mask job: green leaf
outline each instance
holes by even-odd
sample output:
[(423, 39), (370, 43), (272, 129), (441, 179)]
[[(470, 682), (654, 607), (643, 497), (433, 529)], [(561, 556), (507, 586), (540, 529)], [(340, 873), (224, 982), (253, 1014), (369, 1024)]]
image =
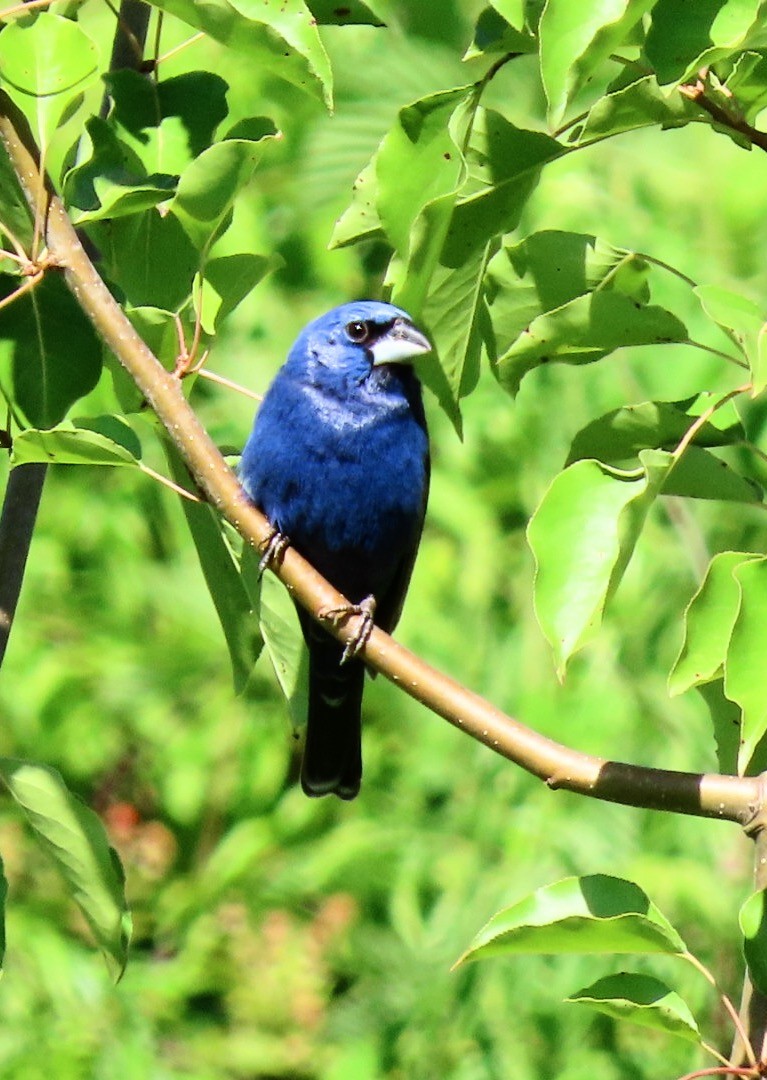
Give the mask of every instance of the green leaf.
[(741, 603), (741, 588), (733, 572), (742, 564), (753, 560), (754, 556), (747, 553), (730, 551), (717, 554), (712, 558), (704, 579), (685, 611), (684, 624), (684, 640), (678, 657), (670, 673), (668, 683), (670, 696), (675, 696), (694, 686), (709, 682), (720, 674), (729, 649), (732, 633)]
[[(431, 287), (422, 311), (421, 321), (427, 329), (438, 354), (441, 369), (447, 380), (451, 401), (457, 401), (472, 391), (479, 377), (481, 346), (480, 318), (483, 295), (482, 286), (487, 259), (487, 252), (480, 250), (473, 258), (454, 271), (439, 265), (432, 277)], [(424, 382), (439, 395), (439, 387), (430, 384), (428, 367), (419, 362), (418, 372)]]
[(273, 574), (265, 573), (262, 580), (261, 613), (260, 627), (268, 654), (287, 704), (293, 726), (297, 728), (305, 723), (308, 704), (308, 656), (296, 611), (285, 588)]
[(10, 465), (15, 466), (32, 462), (43, 462), (73, 465), (138, 466), (141, 455), (141, 446), (132, 428), (118, 416), (105, 416), (74, 422), (66, 421), (51, 429), (42, 430), (28, 429), (14, 437)]
[(745, 503), (761, 503), (763, 493), (756, 483), (735, 472), (728, 464), (702, 448), (693, 445), (687, 448), (681, 458), (676, 459), (667, 451), (646, 450), (640, 452), (639, 457), (642, 464), (648, 471), (652, 468), (660, 468), (666, 474), (662, 488), (663, 494), (690, 498)]
[(730, 639), (725, 665), (725, 677), (724, 686), (727, 697), (741, 707), (743, 714), (741, 729), (741, 745), (738, 757), (738, 773), (745, 774), (767, 728), (767, 685), (764, 678), (764, 657), (767, 644), (767, 559), (759, 558), (745, 561), (733, 568), (733, 574), (741, 590), (741, 600)]
[(767, 909), (765, 905), (765, 891), (759, 890), (751, 895), (743, 904), (739, 913), (739, 922), (743, 937), (743, 952), (753, 984), (763, 994), (767, 993)]
[(527, 537), (536, 562), (535, 609), (539, 623), (553, 650), (558, 672), (562, 677), (569, 657), (595, 634), (601, 622), (605, 604), (617, 587), (628, 562), (650, 506), (662, 481), (661, 477), (618, 472), (596, 461), (584, 460), (571, 465), (554, 479), (529, 523)]
[(490, 359), (503, 385), (514, 394), (523, 375), (533, 367), (552, 358), (572, 363), (591, 362), (623, 343), (662, 336), (664, 340), (687, 336), (681, 323), (662, 309), (645, 306), (649, 295), (647, 281), (648, 263), (641, 255), (608, 245), (589, 235), (544, 230), (515, 245), (507, 243), (489, 263), (486, 281), (486, 298), (492, 331), (486, 341)]
[(0, 39), (0, 83), (5, 82), (21, 94), (20, 103), (30, 118), (40, 143), (46, 146), (67, 110), (79, 95), (97, 79), (99, 66), (98, 52), (94, 43), (75, 21), (43, 11), (30, 23), (12, 22), (4, 27)]
[(700, 110), (687, 98), (680, 94), (668, 94), (663, 92), (654, 76), (647, 76), (608, 93), (597, 101), (588, 112), (582, 124), (575, 125), (569, 135), (569, 141), (579, 146), (602, 140), (627, 131), (656, 125), (662, 130), (683, 126), (693, 121), (705, 121), (707, 114), (701, 116)]
[(215, 131), (228, 115), (226, 96), (228, 85), (219, 75), (205, 71), (188, 72), (156, 83), (135, 71), (125, 69), (106, 74), (105, 80), (113, 105), (109, 117), (110, 124), (122, 142), (130, 147), (143, 163), (145, 172), (177, 175), (212, 143)]
[(382, 142), (375, 156), (375, 172), (378, 191), (376, 203), (379, 219), (387, 236), (397, 251), (405, 256), (410, 246), (410, 232), (418, 215), (426, 205), (455, 190), (460, 174), (462, 163), (461, 153), (449, 130), (449, 122), (458, 107), (465, 101), (470, 87), (461, 87), (432, 94), (400, 110), (397, 122)]
[(705, 312), (716, 323), (725, 330), (742, 351), (750, 366), (754, 383), (754, 395), (762, 391), (767, 385), (767, 358), (764, 339), (765, 319), (761, 308), (751, 300), (739, 294), (717, 286), (699, 286), (693, 290), (698, 297)]
[[(128, 303), (135, 308), (152, 308), (171, 312), (178, 311), (188, 303), (192, 293), (192, 282), (200, 266), (200, 256), (179, 220), (172, 214), (162, 215), (155, 209), (111, 221), (107, 224), (95, 223), (88, 229), (101, 253), (104, 272), (110, 282), (119, 287)], [(125, 257), (126, 251), (131, 253), (131, 259)]]
[(647, 58), (655, 70), (661, 84), (683, 81), (691, 77), (702, 67), (707, 67), (744, 49), (763, 47), (767, 42), (763, 18), (760, 14), (761, 0), (708, 0), (704, 3), (691, 6), (683, 0), (658, 0), (652, 11), (652, 21), (646, 37), (645, 48)]
[(258, 72), (268, 72), (323, 100), (328, 108), (332, 108), (332, 73), (329, 60), (317, 30), (316, 20), (303, 0), (280, 0), (279, 4), (264, 0), (208, 0), (203, 4), (193, 0), (152, 0), (152, 5), (173, 15), (228, 47), (243, 54)]
[[(195, 546), (202, 571), (222, 628), (229, 652), (235, 692), (239, 694), (245, 690), (264, 644), (259, 625), (260, 615), (258, 590), (248, 587), (223, 529), (221, 519), (209, 505), (182, 499), (182, 508)], [(188, 487), (190, 483), (189, 475), (174, 446), (166, 439), (163, 444), (172, 476), (177, 484)]]
[(684, 324), (670, 312), (660, 306), (646, 305), (614, 291), (601, 291), (581, 296), (559, 308), (536, 317), (514, 343), (496, 362), (496, 371), (500, 381), (509, 392), (516, 393), (525, 374), (542, 364), (555, 361), (578, 365), (592, 363), (623, 347), (687, 341), (688, 335)]
[(495, 915), (477, 935), (459, 962), (500, 955), (540, 953), (551, 954), (684, 953), (688, 950), (679, 935), (636, 883), (606, 875), (590, 875), (583, 877), (570, 877), (540, 889), (517, 903)]
[(623, 1020), (680, 1037), (700, 1044), (700, 1034), (697, 1024), (685, 1001), (661, 981), (651, 976), (635, 972), (622, 972), (599, 979), (591, 985), (569, 996), (566, 1000), (570, 1002), (586, 1004), (617, 1020)]
[[(714, 400), (714, 394), (704, 393), (680, 402), (650, 401), (615, 409), (586, 425), (573, 439), (566, 464), (590, 457), (609, 464), (618, 464), (637, 457), (640, 450), (648, 448), (674, 450), (704, 408)], [(693, 441), (694, 445), (712, 447), (732, 445), (745, 437), (737, 412), (731, 402), (716, 413), (697, 431)]]
[(516, 228), (525, 205), (536, 187), (542, 166), (562, 155), (566, 150), (558, 141), (540, 132), (515, 127), (496, 111), (477, 108), (464, 152), (469, 180), (460, 190), (446, 239), (443, 260), (447, 266), (458, 266), (475, 252), (484, 248), (490, 239)]
[(736, 100), (739, 111), (747, 122), (753, 124), (759, 114), (767, 105), (767, 57), (763, 53), (747, 52), (738, 58), (724, 85), (725, 91)]
[(652, 8), (654, 0), (582, 0), (577, 5), (565, 0), (548, 0), (539, 23), (541, 72), (552, 125), (558, 124), (568, 104), (575, 94), (588, 80), (596, 68), (610, 55), (647, 11)]
[(67, 789), (59, 773), (47, 766), (0, 758), (0, 777), (23, 812), (39, 843), (51, 858), (69, 887), (72, 896), (85, 917), (115, 979), (119, 979), (125, 968), (131, 929), (131, 922), (124, 894), (124, 876), (118, 858), (109, 844), (104, 827), (99, 817)]
[(266, 256), (246, 253), (223, 256), (206, 262), (202, 279), (199, 274), (195, 280), (194, 288), (197, 299), (197, 307), (200, 311), (203, 331), (211, 335), (217, 332), (221, 324), (263, 277), (280, 266), (282, 261), (278, 255)]
[(249, 183), (265, 149), (265, 140), (272, 139), (277, 133), (271, 122), (263, 118), (258, 118), (237, 127), (237, 134), (231, 132), (227, 138), (208, 148), (186, 168), (179, 179), (176, 194), (170, 204), (170, 209), (180, 222), (198, 250), (209, 244), (229, 212), (239, 191)]
[(73, 220), (79, 224), (89, 221), (120, 217), (153, 207), (171, 198), (176, 188), (176, 176), (155, 174), (148, 176), (141, 161), (134, 152), (117, 138), (111, 125), (96, 117), (91, 117), (86, 123), (86, 132), (91, 145), (90, 156), (68, 173), (65, 179), (64, 194), (68, 205), (74, 209)]
[(329, 244), (330, 249), (340, 248), (364, 240), (383, 235), (381, 223), (377, 209), (379, 187), (375, 169), (376, 162), (374, 157), (358, 176), (353, 185), (352, 202), (335, 223)]
[[(99, 379), (102, 361), (102, 347), (94, 329), (65, 284), (61, 274), (47, 273), (37, 287), (14, 301), (3, 310), (0, 322), (0, 380), (3, 392), (32, 427), (51, 427), (61, 420), (75, 401), (93, 389)], [(20, 283), (20, 278), (0, 274), (0, 299), (14, 291)]]

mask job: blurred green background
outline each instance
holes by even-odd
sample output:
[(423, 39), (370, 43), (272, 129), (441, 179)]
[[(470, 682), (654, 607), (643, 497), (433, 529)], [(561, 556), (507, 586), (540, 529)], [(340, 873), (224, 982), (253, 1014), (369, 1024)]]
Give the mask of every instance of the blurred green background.
[[(741, 979), (735, 912), (750, 888), (749, 846), (732, 826), (632, 810), (550, 791), (379, 680), (366, 687), (363, 790), (356, 802), (307, 801), (295, 787), (297, 745), (265, 656), (250, 701), (233, 697), (226, 648), (177, 504), (171, 494), (128, 470), (60, 469), (49, 474), (18, 617), (0, 681), (0, 754), (48, 762), (105, 818), (125, 864), (136, 929), (129, 969), (116, 989), (49, 866), (8, 806), (0, 810), (0, 845), (11, 887), (6, 968), (0, 991), (0, 1077), (120, 1080), (257, 1078), (455, 1080), (550, 1076), (575, 1080), (678, 1075), (700, 1064), (687, 1045), (562, 1004), (561, 998), (617, 966), (609, 959), (505, 959), (449, 970), (478, 928), (500, 907), (565, 874), (607, 872), (637, 880), (735, 997)], [(707, 712), (697, 696), (669, 701), (664, 683), (681, 641), (681, 617), (709, 553), (728, 547), (764, 550), (764, 526), (757, 510), (667, 503), (655, 511), (603, 630), (559, 684), (532, 609), (532, 565), (524, 528), (579, 428), (611, 407), (652, 398), (672, 399), (729, 386), (719, 359), (687, 346), (623, 352), (595, 366), (539, 368), (512, 401), (487, 373), (466, 404), (463, 443), (429, 399), (435, 473), (426, 530), (398, 639), (535, 729), (592, 754), (672, 768), (714, 770), (715, 756)], [(428, 1), (400, 2), (406, 32), (357, 28), (323, 32), (338, 77), (336, 114), (198, 43), (167, 63), (164, 75), (205, 67), (227, 78), (232, 118), (269, 111), (286, 136), (267, 158), (230, 231), (286, 261), (236, 312), (214, 350), (210, 368), (260, 393), (305, 322), (339, 301), (379, 291), (383, 254), (373, 247), (327, 252), (333, 222), (347, 204), (352, 182), (403, 104), (427, 92), (477, 78), (477, 69), (460, 63), (478, 4), (442, 0), (443, 15), (435, 21)], [(565, 157), (547, 168), (518, 231), (559, 228), (589, 232), (668, 262), (700, 282), (735, 285), (757, 298), (767, 293), (767, 189), (765, 160), (694, 124), (680, 131), (634, 133)], [(532, 58), (510, 64), (492, 85), (491, 101), (514, 121), (543, 129), (545, 109)], [(195, 390), (195, 406), (220, 446), (240, 448), (252, 423), (253, 401), (206, 383)], [(728, 1028), (703, 979), (665, 959), (647, 966), (684, 992), (710, 1041), (729, 1045)], [(701, 320), (673, 275), (653, 278), (653, 296), (686, 318), (694, 336)]]

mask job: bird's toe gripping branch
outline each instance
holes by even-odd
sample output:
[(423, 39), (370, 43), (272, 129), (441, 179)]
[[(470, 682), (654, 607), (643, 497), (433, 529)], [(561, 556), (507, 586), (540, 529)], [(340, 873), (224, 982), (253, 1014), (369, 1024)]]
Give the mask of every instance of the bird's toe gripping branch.
[(262, 553), (258, 568), (259, 577), (260, 577), (269, 566), (278, 564), (285, 550), (290, 544), (289, 538), (278, 529), (274, 528), (270, 534)]
[(376, 600), (372, 594), (363, 599), (360, 603), (344, 605), (340, 607), (323, 609), (318, 613), (320, 618), (324, 621), (330, 622), (334, 627), (345, 621), (352, 616), (361, 616), (360, 620), (351, 638), (346, 643), (341, 660), (342, 664), (353, 658), (367, 642), (373, 629), (376, 606)]

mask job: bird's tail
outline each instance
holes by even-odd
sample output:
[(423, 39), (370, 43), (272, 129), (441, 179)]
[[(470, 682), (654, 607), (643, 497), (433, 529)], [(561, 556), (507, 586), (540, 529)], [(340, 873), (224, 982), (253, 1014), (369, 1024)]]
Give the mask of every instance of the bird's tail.
[(361, 706), (365, 669), (363, 663), (353, 659), (341, 666), (343, 646), (302, 613), (301, 619), (309, 650), (309, 701), (306, 737), (301, 773), (302, 788), (308, 796), (321, 796), (333, 793), (345, 800), (353, 799), (359, 791), (362, 771), (361, 746)]

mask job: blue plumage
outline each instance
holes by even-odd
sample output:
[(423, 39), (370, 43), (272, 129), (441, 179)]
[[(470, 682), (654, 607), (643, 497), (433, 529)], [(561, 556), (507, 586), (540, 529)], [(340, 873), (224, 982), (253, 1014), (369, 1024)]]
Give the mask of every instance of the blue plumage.
[[(422, 530), (429, 483), (428, 439), (419, 382), (408, 361), (431, 348), (405, 312), (386, 303), (362, 301), (337, 307), (304, 328), (266, 394), (242, 456), (240, 472), (244, 490), (273, 526), (354, 605), (375, 597), (375, 623), (390, 633), (399, 618)], [(301, 780), (309, 795), (335, 794), (348, 800), (357, 794), (361, 776), (360, 713), (364, 674), (363, 662), (353, 658), (342, 665), (343, 647), (299, 608), (298, 612), (310, 655), (308, 721)]]

